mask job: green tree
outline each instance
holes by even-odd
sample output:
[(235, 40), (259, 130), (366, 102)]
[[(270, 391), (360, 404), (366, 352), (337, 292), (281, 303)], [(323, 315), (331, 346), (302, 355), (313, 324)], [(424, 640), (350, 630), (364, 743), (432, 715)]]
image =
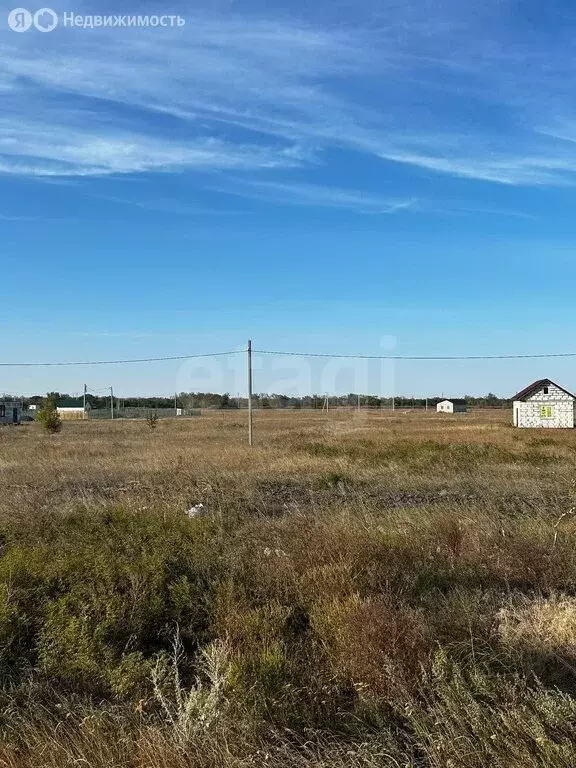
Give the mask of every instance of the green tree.
[(220, 409), (228, 409), (232, 407), (230, 397), (228, 393), (224, 393), (224, 394), (220, 396), (220, 399), (217, 407)]
[(42, 406), (37, 412), (36, 418), (46, 432), (53, 434), (60, 432), (62, 427), (62, 422), (56, 407), (56, 400), (53, 395), (48, 394), (44, 400)]

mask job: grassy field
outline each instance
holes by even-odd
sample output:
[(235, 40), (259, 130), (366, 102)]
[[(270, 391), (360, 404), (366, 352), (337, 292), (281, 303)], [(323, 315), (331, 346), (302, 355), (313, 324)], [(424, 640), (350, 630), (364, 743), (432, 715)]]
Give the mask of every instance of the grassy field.
[[(44, 435), (36, 424), (0, 429), (0, 675), (0, 764), (1, 768), (87, 766), (100, 768), (275, 767), (523, 768), (576, 765), (576, 431), (513, 430), (510, 412), (497, 411), (438, 417), (435, 413), (260, 411), (255, 414), (255, 447), (246, 447), (246, 414), (214, 411), (192, 420), (162, 419), (154, 429), (135, 421), (65, 423), (60, 435)], [(204, 503), (204, 514), (189, 520), (187, 508)]]

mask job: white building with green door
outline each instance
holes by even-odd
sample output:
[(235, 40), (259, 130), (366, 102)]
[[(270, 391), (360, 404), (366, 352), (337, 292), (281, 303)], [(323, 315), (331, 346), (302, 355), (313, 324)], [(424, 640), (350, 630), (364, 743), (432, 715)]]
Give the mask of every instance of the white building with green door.
[(542, 379), (533, 383), (514, 396), (513, 407), (513, 422), (516, 427), (527, 428), (575, 428), (575, 418), (576, 396), (549, 379)]

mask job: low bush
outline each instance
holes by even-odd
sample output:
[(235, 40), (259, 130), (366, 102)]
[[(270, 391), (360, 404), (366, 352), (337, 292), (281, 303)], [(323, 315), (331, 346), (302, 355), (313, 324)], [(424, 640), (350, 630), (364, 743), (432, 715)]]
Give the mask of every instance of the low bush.
[(53, 398), (47, 397), (44, 401), (41, 407), (37, 412), (36, 419), (45, 431), (50, 434), (55, 434), (61, 431), (62, 427), (62, 422), (59, 414), (57, 410), (55, 402)]
[(115, 509), (110, 511), (95, 511), (88, 515), (71, 514), (60, 519), (59, 526), (34, 547), (22, 548), (8, 537), (5, 555), (0, 560), (0, 583), (3, 589), (1, 630), (4, 635), (3, 665), (5, 673), (16, 677), (27, 665), (34, 665), (66, 688), (103, 695), (142, 696), (150, 670), (149, 663), (156, 653), (169, 649), (175, 627), (179, 627), (182, 640), (192, 659), (200, 646), (208, 639), (211, 621), (211, 589), (218, 570), (219, 556), (217, 535), (207, 520), (182, 518), (163, 519), (153, 514), (137, 514)]

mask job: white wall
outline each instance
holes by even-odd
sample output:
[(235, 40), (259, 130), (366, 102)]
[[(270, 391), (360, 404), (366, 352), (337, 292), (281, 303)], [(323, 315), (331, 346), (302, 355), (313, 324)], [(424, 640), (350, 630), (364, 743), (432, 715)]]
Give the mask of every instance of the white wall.
[(549, 385), (547, 394), (544, 392), (544, 388), (538, 390), (526, 398), (526, 402), (540, 401), (545, 402), (555, 402), (559, 401), (574, 402), (574, 398), (569, 394), (565, 392), (561, 389), (553, 385)]
[[(575, 424), (575, 400), (569, 394), (550, 384), (547, 394), (542, 389), (529, 396), (526, 401), (514, 401), (513, 410), (514, 425), (523, 428), (573, 428)], [(544, 411), (542, 409), (552, 409)]]

